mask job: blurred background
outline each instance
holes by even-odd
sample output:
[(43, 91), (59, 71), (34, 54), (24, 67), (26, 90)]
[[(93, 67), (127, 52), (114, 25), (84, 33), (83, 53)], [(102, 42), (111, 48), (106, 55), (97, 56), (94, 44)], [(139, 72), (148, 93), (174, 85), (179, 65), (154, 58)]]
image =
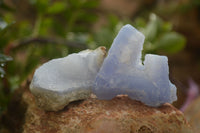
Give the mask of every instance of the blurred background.
[[(43, 63), (54, 58), (60, 58), (87, 48), (94, 49), (99, 46), (106, 46), (107, 50), (109, 49), (115, 36), (123, 25), (129, 23), (142, 32), (146, 37), (143, 54), (149, 53), (169, 56), (170, 80), (177, 86), (178, 101), (173, 104), (178, 108), (181, 108), (190, 96), (194, 98), (198, 96), (198, 87), (200, 84), (200, 12), (200, 0), (0, 0), (0, 115), (6, 109), (9, 102), (16, 89), (22, 85), (30, 82), (35, 69)], [(193, 93), (188, 93), (190, 89)]]

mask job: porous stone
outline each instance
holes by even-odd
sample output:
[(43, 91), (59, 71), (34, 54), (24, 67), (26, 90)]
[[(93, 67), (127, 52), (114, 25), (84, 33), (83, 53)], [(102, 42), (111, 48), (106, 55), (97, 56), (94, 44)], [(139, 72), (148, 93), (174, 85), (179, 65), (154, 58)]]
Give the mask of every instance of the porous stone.
[(141, 58), (141, 54), (143, 47), (144, 40), (145, 36), (130, 25), (125, 25), (119, 32), (116, 38), (115, 38), (106, 58), (105, 59), (99, 71), (95, 80), (93, 91), (98, 99), (102, 99), (109, 100), (117, 95), (122, 94), (127, 94), (130, 98), (141, 101), (147, 105), (156, 107), (161, 105), (167, 102), (171, 103), (177, 99), (176, 92), (176, 87), (171, 83), (169, 79), (169, 75), (168, 60), (166, 56), (162, 56), (150, 54), (146, 54), (143, 64)]
[(182, 113), (178, 110), (168, 103), (156, 108), (147, 106), (142, 103), (138, 101), (132, 100), (126, 96), (118, 96), (111, 100), (99, 100), (95, 98), (87, 98), (89, 99), (73, 102), (71, 103), (62, 110), (57, 112), (51, 111), (46, 111), (38, 107), (35, 102), (35, 98), (29, 91), (27, 85), (15, 91), (12, 99), (9, 105), (7, 110), (0, 118), (0, 133), (7, 133), (192, 133), (190, 126), (185, 119)]
[(67, 57), (56, 59), (51, 60), (41, 66), (35, 71), (30, 87), (31, 92), (33, 93), (36, 98), (37, 105), (45, 110), (52, 111), (57, 111), (65, 107), (69, 102), (87, 98), (90, 96), (93, 83), (97, 73), (99, 70), (106, 54), (105, 47), (100, 47), (95, 50), (85, 50), (81, 52), (68, 55)]
[[(22, 125), (17, 124), (16, 127), (9, 123), (9, 126), (13, 128), (9, 129), (14, 133), (17, 128), (22, 127), (21, 132), (26, 133), (192, 133), (191, 129), (181, 112), (169, 104), (165, 104), (160, 107), (156, 108), (147, 106), (142, 103), (138, 101), (132, 100), (126, 96), (118, 96), (111, 100), (99, 100), (95, 98), (90, 98), (85, 100), (73, 102), (66, 107), (62, 110), (57, 112), (53, 112), (45, 111), (37, 106), (35, 103), (35, 97), (27, 90), (23, 93), (19, 103), (25, 103), (26, 107), (17, 105), (16, 104), (12, 105), (16, 107), (15, 111), (11, 110), (9, 111), (18, 116), (18, 113), (14, 113), (18, 111), (23, 109), (24, 115), (21, 119), (22, 122), (19, 121)], [(12, 117), (8, 117), (7, 121), (12, 122), (14, 115)], [(9, 114), (6, 115), (10, 116)]]

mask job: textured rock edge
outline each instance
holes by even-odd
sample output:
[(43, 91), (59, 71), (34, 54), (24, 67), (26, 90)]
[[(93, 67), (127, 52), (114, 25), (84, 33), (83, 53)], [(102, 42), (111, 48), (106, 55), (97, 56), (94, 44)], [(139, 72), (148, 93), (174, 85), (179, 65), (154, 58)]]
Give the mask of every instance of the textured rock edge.
[(84, 100), (71, 103), (62, 110), (57, 112), (46, 112), (38, 107), (35, 103), (35, 99), (28, 89), (22, 88), (16, 93), (7, 111), (1, 118), (0, 125), (0, 132), (11, 133), (15, 133), (22, 132), (26, 133), (42, 132), (49, 133), (53, 132), (80, 133), (95, 133), (98, 131), (103, 133), (104, 132), (110, 130), (110, 132), (122, 133), (129, 132), (143, 133), (146, 132), (158, 133), (162, 132), (169, 133), (173, 132), (174, 133), (192, 133), (191, 129), (181, 112), (169, 104), (165, 104), (158, 108), (149, 107), (145, 105), (140, 102), (133, 100), (125, 96), (116, 97), (113, 99), (108, 101), (104, 100), (99, 100), (95, 98), (91, 98)]

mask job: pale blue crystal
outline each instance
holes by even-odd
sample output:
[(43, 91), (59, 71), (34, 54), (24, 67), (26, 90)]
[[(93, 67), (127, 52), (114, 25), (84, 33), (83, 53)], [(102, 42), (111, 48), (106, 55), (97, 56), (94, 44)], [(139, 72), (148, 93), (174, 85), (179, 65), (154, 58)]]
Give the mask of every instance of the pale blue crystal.
[(167, 102), (171, 103), (177, 99), (176, 92), (176, 87), (171, 83), (169, 79), (169, 75), (168, 60), (166, 56), (162, 56), (150, 54), (145, 55), (145, 60), (142, 64), (141, 57), (141, 53), (143, 46), (145, 36), (130, 25), (125, 25), (119, 32), (116, 38), (115, 38), (106, 58), (105, 59), (101, 68), (96, 77), (94, 85), (93, 92), (99, 99), (107, 99), (105, 100), (111, 99), (117, 95), (122, 94), (126, 94), (132, 99), (139, 100), (147, 105), (156, 107), (161, 105)]

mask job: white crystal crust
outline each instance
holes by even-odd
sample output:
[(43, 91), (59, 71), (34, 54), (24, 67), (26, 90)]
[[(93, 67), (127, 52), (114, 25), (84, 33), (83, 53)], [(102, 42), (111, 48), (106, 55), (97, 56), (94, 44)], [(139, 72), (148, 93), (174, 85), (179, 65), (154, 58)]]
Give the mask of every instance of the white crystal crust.
[(104, 47), (100, 47), (95, 50), (85, 50), (81, 52), (72, 54), (66, 57), (57, 59), (53, 59), (39, 67), (35, 72), (30, 87), (31, 92), (33, 93), (36, 98), (36, 102), (39, 106), (45, 110), (52, 111), (56, 111), (65, 107), (69, 102), (87, 98), (90, 96), (94, 80), (100, 68), (105, 56), (106, 52)]

